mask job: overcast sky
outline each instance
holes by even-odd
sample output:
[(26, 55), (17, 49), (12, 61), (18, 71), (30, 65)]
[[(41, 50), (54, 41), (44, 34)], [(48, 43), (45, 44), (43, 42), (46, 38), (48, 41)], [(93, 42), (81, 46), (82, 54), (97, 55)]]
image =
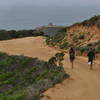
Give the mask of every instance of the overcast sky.
[(40, 25), (49, 24), (47, 23), (52, 22), (58, 25), (69, 25), (75, 22), (81, 21), (91, 17), (95, 15), (96, 15), (100, 14), (100, 0), (0, 0), (0, 30), (1, 28), (14, 29), (12, 28), (16, 29), (31, 28), (36, 27)]
[(62, 6), (60, 7), (65, 6), (73, 6), (77, 5), (84, 6), (88, 6), (86, 5), (91, 6), (96, 5), (100, 6), (100, 0), (0, 0), (0, 7), (5, 8), (13, 7), (18, 6), (16, 7), (21, 6), (28, 6), (32, 5), (37, 6), (49, 6), (47, 7), (56, 6)]

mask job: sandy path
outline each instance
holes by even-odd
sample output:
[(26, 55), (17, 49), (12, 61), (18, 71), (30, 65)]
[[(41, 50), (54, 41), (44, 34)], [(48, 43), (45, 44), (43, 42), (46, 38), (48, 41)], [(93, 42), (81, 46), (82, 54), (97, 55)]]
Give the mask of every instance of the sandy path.
[(16, 39), (5, 41), (0, 41), (0, 51), (6, 52), (10, 54), (18, 55), (22, 55), (34, 57), (38, 57), (40, 59), (46, 60), (48, 59), (56, 53), (56, 50), (52, 50), (54, 49), (48, 47), (45, 43), (45, 39), (42, 37), (30, 37), (28, 38), (24, 38)]
[[(98, 60), (98, 62), (96, 61), (94, 65), (95, 66), (93, 71), (89, 70), (89, 68), (87, 64), (87, 59), (81, 57), (77, 57), (76, 61), (75, 62), (75, 68), (72, 70), (70, 67), (70, 63), (68, 59), (68, 58), (67, 54), (65, 57), (64, 64), (65, 71), (70, 74), (71, 77), (70, 78), (65, 80), (63, 83), (59, 84), (54, 87), (47, 90), (44, 94), (45, 96), (40, 100), (100, 100), (100, 65)], [(45, 41), (43, 37), (30, 37), (28, 38), (18, 39), (14, 40), (4, 41), (0, 41), (0, 51), (6, 52), (10, 54), (16, 54), (20, 55), (20, 54), (33, 57), (37, 57), (41, 59), (46, 60), (48, 59), (56, 53), (57, 51), (45, 45)]]

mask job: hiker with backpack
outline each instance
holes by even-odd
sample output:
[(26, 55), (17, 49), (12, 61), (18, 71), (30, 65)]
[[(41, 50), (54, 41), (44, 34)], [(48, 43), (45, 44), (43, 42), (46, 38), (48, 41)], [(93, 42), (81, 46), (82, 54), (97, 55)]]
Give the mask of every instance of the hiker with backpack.
[(87, 53), (88, 59), (88, 63), (90, 66), (91, 71), (93, 68), (93, 60), (95, 60), (95, 53), (93, 49), (91, 48), (90, 47), (88, 54)]
[(70, 48), (69, 52), (69, 56), (72, 67), (72, 70), (74, 68), (74, 64), (75, 56), (75, 52), (74, 48)]

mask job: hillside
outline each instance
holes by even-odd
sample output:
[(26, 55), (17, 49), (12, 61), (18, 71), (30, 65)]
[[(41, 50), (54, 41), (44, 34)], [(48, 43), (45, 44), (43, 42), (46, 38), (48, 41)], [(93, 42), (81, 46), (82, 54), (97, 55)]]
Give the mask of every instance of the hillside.
[(90, 43), (100, 40), (100, 15), (96, 16), (95, 16), (89, 19), (79, 23), (77, 23), (69, 27), (68, 26), (66, 30), (68, 31), (66, 32), (72, 33), (78, 35), (84, 35), (85, 40), (83, 41), (87, 43), (87, 40), (89, 44)]
[(94, 25), (98, 27), (100, 27), (100, 15), (98, 15), (91, 17), (91, 18), (79, 23), (75, 23), (78, 25), (89, 26), (94, 26)]
[(49, 46), (51, 46), (62, 49), (65, 50), (63, 49), (68, 49), (68, 48), (73, 46), (74, 47), (79, 51), (79, 54), (82, 54), (83, 52), (87, 52), (88, 48), (92, 47), (95, 48), (96, 52), (96, 53), (100, 53), (100, 25), (99, 27), (100, 19), (100, 15), (96, 16), (95, 16), (89, 19), (79, 23), (73, 24), (72, 26), (66, 27), (66, 30), (65, 28), (61, 31), (57, 32), (59, 33), (54, 36), (50, 37), (47, 38), (47, 41), (46, 41)]
[[(94, 66), (92, 71), (88, 69), (90, 68), (89, 67), (87, 63), (87, 59), (82, 57), (76, 57), (75, 66), (74, 64), (74, 68), (72, 71), (68, 55), (66, 54), (64, 58), (63, 65), (65, 72), (69, 74), (70, 76), (70, 78), (66, 79), (61, 83), (54, 86), (55, 87), (50, 88), (45, 92), (44, 93), (42, 98), (40, 99), (43, 100), (100, 100), (100, 88), (99, 90), (100, 84), (100, 61), (95, 60)], [(0, 41), (0, 51), (3, 51), (10, 54), (11, 55), (21, 55), (28, 56), (28, 58), (27, 57), (15, 56), (19, 59), (20, 57), (24, 59), (24, 58), (28, 59), (30, 59), (32, 56), (32, 60), (35, 60), (34, 58), (38, 57), (40, 60), (36, 59), (40, 62), (41, 61), (42, 59), (43, 63), (47, 62), (49, 58), (50, 58), (56, 53), (60, 51), (51, 48), (45, 44), (45, 38), (43, 37), (28, 37), (26, 38), (16, 39), (5, 41)], [(32, 67), (28, 65), (28, 67), (24, 69), (28, 70), (25, 72), (27, 76), (28, 72), (27, 74), (27, 71), (32, 71), (29, 69), (32, 68)], [(19, 91), (17, 91), (18, 93), (18, 95), (12, 97), (11, 96), (9, 100), (17, 100), (15, 99), (13, 98), (16, 97), (19, 95)], [(21, 78), (22, 78), (22, 80), (17, 83), (23, 82), (23, 77), (19, 77), (18, 80)], [(41, 66), (41, 63), (40, 63), (36, 65), (39, 66), (37, 67)], [(30, 77), (34, 78), (31, 75), (35, 75), (30, 73)], [(23, 86), (20, 88), (19, 86), (18, 89), (22, 90)], [(61, 78), (63, 78), (59, 76), (59, 80)], [(28, 91), (29, 94), (32, 91), (30, 90), (30, 92)], [(20, 94), (21, 96), (23, 92), (21, 92)], [(24, 81), (29, 82), (28, 80), (26, 81), (26, 80)], [(34, 90), (31, 88), (30, 87), (28, 88)], [(18, 100), (23, 100), (21, 99), (17, 98), (19, 99)], [(16, 57), (12, 57), (10, 58), (14, 58)], [(44, 69), (44, 65), (42, 68)], [(13, 76), (15, 77), (15, 73)], [(23, 67), (21, 67), (22, 69), (23, 70)], [(34, 63), (35, 62), (31, 63), (34, 64)], [(44, 86), (43, 84), (42, 88)], [(24, 73), (23, 71), (21, 72)], [(8, 99), (3, 99), (6, 100)], [(2, 66), (1, 68), (3, 68)], [(8, 69), (7, 71), (9, 71)], [(3, 80), (2, 82), (4, 82)], [(47, 82), (46, 80), (45, 82)], [(26, 83), (22, 83), (24, 84)], [(26, 85), (28, 85), (27, 83)], [(3, 100), (2, 98), (1, 100)], [(34, 100), (33, 98), (32, 100)], [(4, 60), (5, 62), (5, 59)], [(26, 67), (26, 64), (25, 65)], [(18, 67), (19, 69), (19, 66)], [(23, 76), (23, 73), (22, 75)], [(37, 89), (37, 86), (36, 87)]]

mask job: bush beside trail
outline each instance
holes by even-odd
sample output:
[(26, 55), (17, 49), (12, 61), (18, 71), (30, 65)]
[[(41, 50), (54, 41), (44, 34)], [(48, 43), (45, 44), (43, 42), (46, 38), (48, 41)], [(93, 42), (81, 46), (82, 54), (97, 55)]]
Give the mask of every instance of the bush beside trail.
[(65, 73), (64, 68), (56, 65), (56, 64), (51, 63), (39, 60), (40, 59), (34, 58), (23, 56), (11, 56), (4, 53), (0, 53), (0, 100), (39, 100), (40, 97), (42, 92), (43, 92), (49, 88), (69, 77), (69, 75)]

